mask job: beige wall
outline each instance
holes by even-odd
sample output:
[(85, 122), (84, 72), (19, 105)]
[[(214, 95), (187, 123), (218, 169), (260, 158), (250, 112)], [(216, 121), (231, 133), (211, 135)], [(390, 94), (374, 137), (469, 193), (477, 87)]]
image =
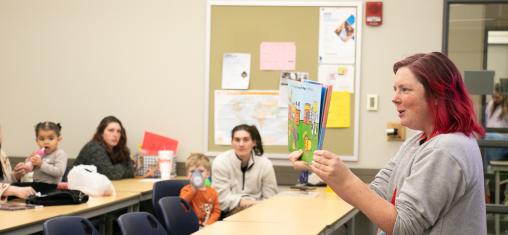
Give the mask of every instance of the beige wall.
[[(391, 121), (398, 121), (398, 116), (391, 100), (393, 92), (393, 64), (404, 57), (419, 52), (441, 51), (443, 1), (436, 0), (427, 1), (423, 0), (414, 1), (393, 0), (384, 0), (383, 5), (383, 25), (379, 27), (364, 27), (362, 42), (362, 63), (361, 92), (362, 104), (360, 114), (360, 161), (350, 165), (357, 168), (380, 168), (393, 156), (400, 146), (401, 142), (387, 142), (385, 136), (386, 122)], [(367, 112), (364, 104), (367, 94), (379, 94), (379, 112)], [(409, 131), (408, 137), (413, 135), (414, 131)]]
[(145, 129), (175, 137), (181, 141), (179, 153), (185, 155), (191, 151), (200, 151), (202, 147), (204, 74), (205, 28), (205, 1), (147, 0), (81, 0), (69, 1), (65, 0), (25, 1), (0, 1), (0, 108), (0, 122), (3, 127), (5, 150), (11, 155), (26, 155), (35, 149), (33, 126), (39, 121), (52, 120), (62, 122), (64, 139), (61, 146), (71, 157), (75, 157), (82, 146), (89, 140), (102, 117), (113, 114), (122, 120), (128, 132), (130, 148), (135, 150)]
[[(62, 123), (64, 139), (61, 146), (71, 157), (75, 157), (82, 146), (92, 135), (96, 126), (102, 117), (111, 114), (115, 115), (123, 121), (129, 136), (129, 145), (133, 151), (141, 140), (144, 129), (171, 136), (180, 140), (179, 157), (180, 162), (191, 152), (204, 150), (203, 134), (204, 126), (205, 8), (206, 0), (177, 1), (173, 0), (109, 0), (83, 0), (67, 1), (63, 0), (25, 1), (6, 0), (0, 3), (0, 117), (4, 138), (3, 148), (11, 155), (27, 155), (35, 149), (33, 127), (40, 120), (54, 120)], [(350, 164), (358, 168), (381, 168), (400, 146), (400, 142), (386, 142), (385, 133), (386, 122), (398, 120), (391, 101), (393, 72), (391, 67), (395, 61), (417, 52), (440, 51), (443, 1), (435, 0), (427, 1), (384, 0), (384, 21), (381, 27), (363, 27), (360, 129), (360, 161)], [(364, 104), (367, 94), (379, 94), (379, 112), (367, 112)]]

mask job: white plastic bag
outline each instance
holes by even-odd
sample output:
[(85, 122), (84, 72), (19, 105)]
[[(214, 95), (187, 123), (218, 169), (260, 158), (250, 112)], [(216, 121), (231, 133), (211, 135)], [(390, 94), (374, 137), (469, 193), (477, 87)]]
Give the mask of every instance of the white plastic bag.
[(313, 173), (311, 173), (308, 178), (308, 183), (311, 185), (316, 185), (323, 184), (324, 182), (317, 174)]
[(96, 166), (92, 165), (79, 165), (73, 167), (68, 174), (68, 185), (69, 189), (79, 190), (86, 194), (90, 196), (107, 196), (115, 194), (115, 190), (113, 185), (111, 181), (104, 175), (97, 172)]

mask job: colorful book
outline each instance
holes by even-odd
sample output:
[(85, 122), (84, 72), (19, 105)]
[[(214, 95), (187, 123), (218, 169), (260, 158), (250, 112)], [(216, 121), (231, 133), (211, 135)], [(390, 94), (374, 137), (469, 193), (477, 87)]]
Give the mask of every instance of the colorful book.
[(297, 150), (303, 150), (302, 160), (311, 163), (314, 151), (322, 148), (325, 133), (327, 116), (330, 101), (332, 86), (310, 80), (299, 81), (289, 80), (288, 83), (289, 96), (288, 115), (288, 148), (290, 152)]

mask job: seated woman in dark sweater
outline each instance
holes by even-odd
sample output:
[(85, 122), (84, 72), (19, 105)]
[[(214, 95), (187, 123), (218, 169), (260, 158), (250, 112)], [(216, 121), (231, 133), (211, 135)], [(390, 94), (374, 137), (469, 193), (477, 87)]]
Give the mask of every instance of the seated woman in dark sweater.
[(126, 132), (120, 120), (113, 116), (106, 116), (100, 123), (94, 136), (81, 150), (73, 165), (78, 165), (82, 164), (87, 165), (96, 165), (98, 173), (106, 175), (110, 180), (114, 180), (134, 177), (134, 171), (132, 162), (130, 158), (130, 151), (126, 145), (127, 141)]

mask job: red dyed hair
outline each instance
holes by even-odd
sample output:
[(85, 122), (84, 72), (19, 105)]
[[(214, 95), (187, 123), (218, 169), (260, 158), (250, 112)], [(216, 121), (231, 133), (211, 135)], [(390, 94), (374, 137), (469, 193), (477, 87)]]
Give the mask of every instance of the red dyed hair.
[(474, 133), (483, 136), (485, 132), (477, 120), (473, 105), (468, 93), (464, 86), (463, 80), (459, 71), (453, 62), (446, 56), (438, 51), (426, 54), (416, 54), (408, 57), (394, 64), (393, 69), (395, 74), (400, 68), (405, 67), (409, 69), (423, 86), (425, 90), (426, 99), (434, 121), (434, 129), (431, 136), (438, 134), (445, 133), (461, 132), (467, 135)]

